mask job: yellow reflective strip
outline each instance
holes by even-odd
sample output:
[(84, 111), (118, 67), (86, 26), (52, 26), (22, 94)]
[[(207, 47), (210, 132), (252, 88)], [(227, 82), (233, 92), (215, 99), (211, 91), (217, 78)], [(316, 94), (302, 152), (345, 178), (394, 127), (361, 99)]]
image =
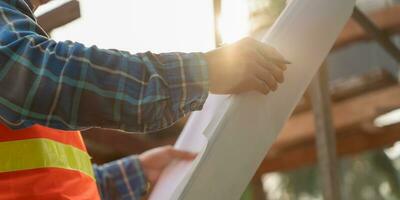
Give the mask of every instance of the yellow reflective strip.
[(71, 170), (76, 170), (86, 174), (94, 179), (92, 166), (90, 160), (90, 156), (85, 152), (75, 147), (48, 139), (44, 139), (31, 139), (12, 141), (4, 142), (0, 142), (0, 172), (10, 172), (19, 170), (23, 170), (52, 167), (57, 168), (61, 168)]

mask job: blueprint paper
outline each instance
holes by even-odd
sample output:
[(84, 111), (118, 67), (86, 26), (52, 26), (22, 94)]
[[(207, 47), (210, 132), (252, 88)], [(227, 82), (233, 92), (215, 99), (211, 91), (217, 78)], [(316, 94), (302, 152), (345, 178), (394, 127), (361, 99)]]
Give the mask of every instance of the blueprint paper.
[(196, 167), (203, 156), (206, 148), (208, 139), (206, 135), (205, 136), (207, 126), (212, 123), (215, 118), (222, 118), (219, 116), (223, 115), (223, 112), (229, 104), (228, 103), (229, 96), (225, 95), (212, 95), (212, 98), (209, 98), (204, 105), (202, 111), (195, 112), (189, 119), (175, 145), (175, 148), (188, 151), (201, 153), (197, 157), (195, 161), (191, 162), (180, 161), (174, 163), (165, 169), (157, 184), (151, 194), (148, 200), (167, 200), (178, 199), (177, 197), (183, 190)]
[(179, 149), (201, 152), (194, 162), (175, 162), (165, 170), (150, 196), (150, 200), (232, 200), (239, 199), (253, 175), (300, 99), (306, 88), (333, 45), (335, 40), (351, 14), (354, 4), (354, 0), (297, 0), (290, 3), (265, 36), (262, 41), (274, 47), (283, 54), (286, 59), (292, 62), (285, 74), (285, 81), (277, 91), (266, 96), (253, 92), (239, 95), (229, 96), (210, 95), (207, 100), (202, 111), (193, 113), (183, 131), (175, 146)]

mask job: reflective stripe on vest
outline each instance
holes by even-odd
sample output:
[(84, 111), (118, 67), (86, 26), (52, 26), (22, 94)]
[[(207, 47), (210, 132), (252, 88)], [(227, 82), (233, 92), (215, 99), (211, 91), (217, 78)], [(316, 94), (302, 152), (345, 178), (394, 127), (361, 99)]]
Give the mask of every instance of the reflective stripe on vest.
[(53, 129), (38, 125), (34, 125), (28, 128), (16, 130), (12, 130), (1, 124), (0, 125), (0, 200), (6, 200), (10, 199), (17, 200), (73, 200), (77, 199), (88, 200), (99, 200), (100, 198), (93, 172), (89, 156), (79, 131), (66, 131)]
[(55, 168), (60, 168), (79, 171), (93, 178), (94, 180), (92, 167), (90, 161), (90, 156), (85, 152), (70, 145), (63, 144), (49, 139), (35, 138), (36, 139), (16, 140), (17, 141), (0, 142), (0, 164), (0, 172), (8, 172), (20, 170), (54, 167)]

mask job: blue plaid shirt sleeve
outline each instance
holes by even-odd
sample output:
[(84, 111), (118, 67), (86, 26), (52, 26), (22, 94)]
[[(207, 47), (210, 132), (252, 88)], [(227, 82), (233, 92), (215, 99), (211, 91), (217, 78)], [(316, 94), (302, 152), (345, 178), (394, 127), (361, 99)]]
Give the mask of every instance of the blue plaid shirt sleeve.
[(162, 129), (170, 126), (180, 118), (192, 111), (201, 109), (208, 95), (208, 79), (207, 64), (202, 53), (173, 53), (155, 54), (150, 52), (134, 54), (122, 51), (101, 49), (95, 46), (87, 47), (79, 43), (69, 41), (57, 42), (49, 39), (37, 23), (28, 5), (22, 0), (2, 0), (0, 4), (0, 121), (15, 129), (27, 127), (35, 124), (39, 124), (54, 128), (68, 130), (79, 130), (92, 127), (99, 127), (124, 130), (130, 132), (150, 132)]
[(102, 165), (94, 165), (94, 171), (97, 183), (102, 200), (110, 200), (114, 199), (127, 200), (139, 200), (147, 191), (147, 182), (140, 164), (139, 159), (135, 156), (131, 156), (118, 160)]

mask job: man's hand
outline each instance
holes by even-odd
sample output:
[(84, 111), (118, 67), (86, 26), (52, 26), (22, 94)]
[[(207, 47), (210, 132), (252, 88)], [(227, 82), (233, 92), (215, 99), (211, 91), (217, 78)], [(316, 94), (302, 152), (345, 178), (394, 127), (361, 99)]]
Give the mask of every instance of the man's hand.
[(245, 38), (235, 43), (224, 46), (206, 53), (205, 56), (209, 66), (209, 74), (210, 92), (217, 94), (234, 94), (254, 90), (264, 94), (266, 94), (270, 91), (275, 91), (280, 83), (284, 81), (283, 71), (287, 69), (286, 64), (289, 64), (275, 49), (269, 46), (250, 38)]
[(163, 146), (165, 147), (160, 147), (152, 149), (143, 153), (139, 155), (139, 159), (143, 168), (145, 175), (150, 183), (153, 185), (155, 184), (164, 168), (174, 160), (193, 160), (196, 156), (196, 154), (184, 151), (177, 150), (170, 146)]

